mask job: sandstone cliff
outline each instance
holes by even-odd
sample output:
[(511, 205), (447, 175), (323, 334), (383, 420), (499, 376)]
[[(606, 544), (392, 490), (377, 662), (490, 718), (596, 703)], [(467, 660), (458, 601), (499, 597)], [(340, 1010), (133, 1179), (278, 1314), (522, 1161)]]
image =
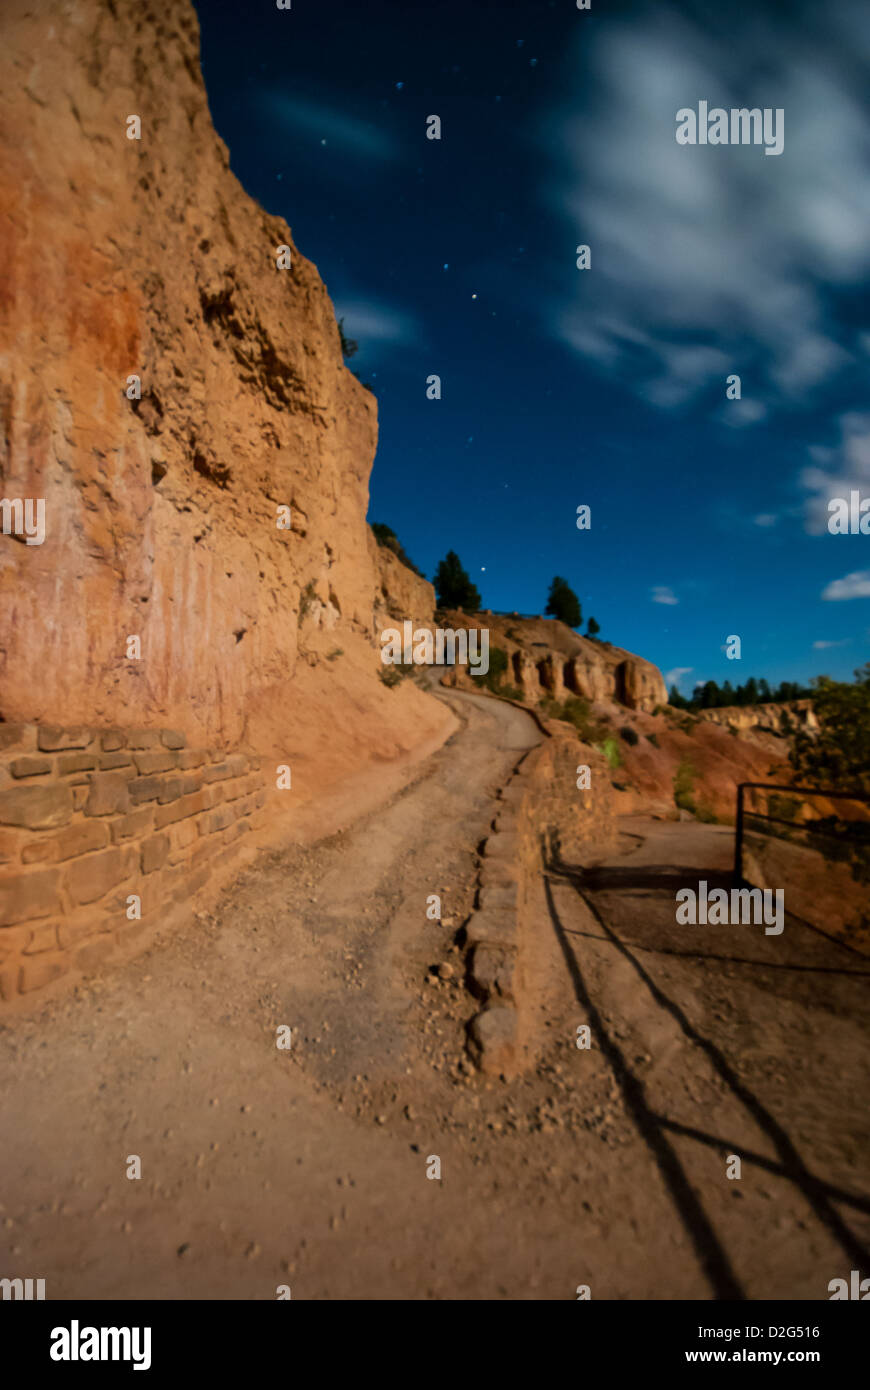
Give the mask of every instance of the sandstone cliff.
[(486, 611), (470, 616), (457, 611), (444, 615), (444, 623), (452, 628), (475, 627), (490, 630), (490, 647), (499, 647), (507, 653), (509, 663), (505, 681), (521, 691), (524, 701), (535, 703), (545, 695), (560, 700), (573, 694), (594, 701), (612, 702), (633, 710), (652, 711), (657, 705), (667, 705), (667, 690), (659, 669), (650, 662), (609, 643), (584, 638), (557, 620), (538, 618), (527, 619)]
[(818, 723), (811, 699), (782, 703), (768, 703), (751, 706), (729, 706), (697, 712), (700, 718), (743, 731), (761, 730), (785, 735), (793, 728), (800, 728), (810, 731), (818, 730)]
[[(372, 636), (383, 576), (364, 518), (377, 431), (376, 401), (345, 368), (332, 304), (314, 265), (297, 251), (289, 227), (251, 201), (230, 171), (227, 151), (212, 126), (199, 66), (197, 21), (188, 0), (86, 0), (73, 6), (5, 0), (0, 27), (0, 238), (5, 266), (0, 292), (0, 487), (4, 498), (45, 498), (47, 531), (42, 546), (0, 536), (0, 600), (4, 615), (0, 673), (0, 717), (39, 723), (178, 727), (195, 743), (231, 748), (241, 742), (273, 759), (307, 761), (322, 783), (373, 756), (389, 757), (432, 734), (444, 720), (443, 709), (412, 687), (397, 693), (383, 688)], [(127, 139), (130, 116), (141, 119), (141, 139)], [(275, 264), (281, 246), (289, 248), (290, 269)]]
[[(379, 657), (381, 631), (403, 620), (433, 623), (434, 589), (377, 542), (364, 521), (377, 433), (376, 401), (344, 366), (334, 310), (317, 270), (295, 247), (290, 227), (247, 197), (212, 126), (199, 66), (198, 26), (188, 0), (4, 0), (0, 24), (0, 494), (8, 504), (45, 502), (45, 538), (0, 534), (0, 999), (17, 1000), (169, 930), (203, 889), (213, 893), (285, 811), (303, 839), (399, 785), (406, 765), (436, 746), (456, 724), (448, 709), (407, 679), (388, 689)], [(659, 674), (650, 664), (541, 620), (515, 642), (508, 619), (491, 622), (529, 699), (573, 690), (643, 711), (666, 698)]]
[(371, 545), (376, 549), (374, 559), (379, 579), (379, 586), (375, 603), (375, 636), (378, 640), (383, 629), (410, 618), (416, 626), (432, 627), (435, 604), (435, 593), (433, 585), (407, 567), (388, 547), (379, 545), (372, 534)]

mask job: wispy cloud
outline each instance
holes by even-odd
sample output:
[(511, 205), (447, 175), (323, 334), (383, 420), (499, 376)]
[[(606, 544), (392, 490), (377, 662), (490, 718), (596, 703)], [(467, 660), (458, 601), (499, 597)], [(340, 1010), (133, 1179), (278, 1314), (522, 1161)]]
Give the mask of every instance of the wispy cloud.
[(839, 417), (839, 441), (835, 447), (813, 446), (808, 451), (815, 466), (805, 468), (800, 475), (799, 484), (811, 494), (806, 500), (805, 525), (808, 532), (819, 533), (826, 531), (829, 517), (828, 502), (835, 497), (848, 499), (851, 490), (855, 489), (866, 495), (870, 494), (870, 413), (850, 412)]
[[(859, 281), (870, 267), (870, 123), (863, 97), (870, 75), (870, 11), (836, 1), (819, 12), (813, 4), (792, 4), (787, 30), (752, 9), (729, 24), (728, 34), (658, 7), (587, 33), (572, 57), (575, 97), (551, 112), (541, 132), (552, 166), (543, 195), (570, 226), (568, 246), (583, 242), (592, 248), (592, 269), (579, 272), (566, 255), (569, 296), (561, 285), (548, 309), (550, 330), (583, 356), (633, 382), (638, 393), (665, 409), (676, 407), (712, 388), (721, 393), (721, 418), (744, 426), (762, 418), (770, 407), (802, 401), (862, 352), (858, 334), (842, 339), (832, 304), (836, 293)], [(701, 99), (726, 107), (782, 107), (785, 112), (783, 157), (767, 159), (759, 146), (677, 146), (674, 113)], [(725, 402), (725, 376), (737, 372), (753, 400)], [(845, 50), (850, 63), (832, 61)]]
[(757, 515), (753, 519), (753, 524), (758, 527), (765, 528), (769, 528), (773, 527), (777, 524), (778, 518), (775, 514), (769, 513), (762, 513)]
[(665, 586), (654, 586), (651, 590), (651, 600), (655, 603), (667, 605), (677, 605), (679, 601), (670, 587)]
[(294, 97), (275, 91), (266, 91), (262, 98), (271, 119), (280, 121), (310, 139), (313, 144), (337, 147), (344, 154), (360, 159), (383, 162), (395, 160), (399, 155), (399, 149), (393, 137), (382, 128), (339, 111), (323, 102)]
[(422, 341), (422, 330), (417, 320), (407, 312), (372, 298), (338, 299), (335, 305), (337, 318), (344, 320), (344, 332), (347, 337), (357, 340), (362, 351), (373, 345), (399, 346)]
[(758, 423), (768, 415), (768, 408), (764, 403), (756, 399), (741, 399), (739, 400), (726, 400), (718, 412), (718, 420), (732, 428), (741, 428)]
[(821, 594), (822, 600), (837, 601), (865, 597), (870, 597), (870, 570), (853, 572), (828, 584)]
[(677, 667), (670, 670), (664, 674), (665, 685), (669, 687), (673, 684), (677, 684), (683, 676), (690, 675), (694, 668)]
[(822, 640), (816, 641), (812, 643), (813, 650), (826, 650), (845, 646), (849, 644), (850, 639), (846, 638), (838, 641)]

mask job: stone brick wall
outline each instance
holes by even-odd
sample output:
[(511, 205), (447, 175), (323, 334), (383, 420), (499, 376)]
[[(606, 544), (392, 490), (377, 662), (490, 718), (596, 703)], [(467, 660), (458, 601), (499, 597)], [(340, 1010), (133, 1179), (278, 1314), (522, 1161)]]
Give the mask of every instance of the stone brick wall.
[[(134, 947), (233, 861), (245, 834), (265, 821), (265, 787), (259, 759), (245, 754), (186, 749), (184, 735), (168, 730), (72, 728), (0, 723), (0, 996), (6, 1003), (44, 987), (71, 971), (91, 970), (113, 955)], [(139, 916), (131, 896), (140, 899)]]
[[(607, 761), (556, 722), (537, 719), (547, 739), (523, 757), (511, 779), (500, 789), (491, 833), (483, 845), (477, 905), (465, 927), (467, 985), (484, 1007), (468, 1023), (468, 1053), (484, 1073), (513, 1076), (523, 1066), (524, 984), (528, 954), (536, 949), (532, 927), (535, 893), (540, 891), (545, 852), (557, 852), (568, 865), (581, 864), (591, 851), (604, 851), (616, 839), (612, 780)], [(577, 788), (577, 767), (586, 764), (591, 768), (591, 787), (585, 791)]]

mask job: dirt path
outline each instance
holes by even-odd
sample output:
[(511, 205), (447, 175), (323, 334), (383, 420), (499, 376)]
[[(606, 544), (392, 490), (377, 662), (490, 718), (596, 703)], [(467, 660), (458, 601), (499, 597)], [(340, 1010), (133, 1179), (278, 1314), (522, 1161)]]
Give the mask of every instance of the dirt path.
[[(461, 1151), (455, 1135), (474, 1128), (478, 1105), (463, 1058), (464, 1024), (474, 1009), (458, 980), (427, 983), (430, 964), (450, 961), (452, 935), (474, 900), (475, 849), (490, 827), (497, 791), (540, 735), (531, 718), (501, 702), (450, 692), (448, 699), (464, 726), (421, 770), (412, 785), (349, 830), (315, 846), (264, 855), (230, 889), (219, 912), (29, 1023), (17, 1022), (1, 1035), (4, 1130), (1, 1142), (3, 1267), (39, 1270), (52, 1297), (274, 1297), (277, 1283), (289, 1283), (298, 1297), (398, 1297), (452, 1292), (470, 1270), (463, 1255), (474, 1152)], [(426, 920), (427, 896), (441, 895), (445, 923)], [(442, 1160), (443, 1182), (426, 1179), (427, 1155)], [(127, 1155), (142, 1158), (142, 1180), (126, 1178)], [(279, 1024), (293, 1029), (290, 1051), (275, 1047)]]
[[(870, 1203), (855, 1203), (868, 1150), (859, 1028), (866, 1019), (866, 964), (790, 922), (780, 939), (745, 928), (727, 944), (675, 934), (670, 866), (714, 869), (730, 855), (730, 836), (714, 827), (643, 822), (627, 824), (622, 856), (580, 884), (568, 865), (542, 880), (528, 965), (527, 1073), (512, 1082), (483, 1081), (464, 1059), (465, 1023), (475, 1008), (457, 975), (438, 980), (429, 968), (458, 962), (453, 936), (473, 903), (477, 846), (491, 825), (498, 790), (539, 735), (530, 718), (506, 704), (452, 691), (442, 693), (463, 723), (456, 735), (416, 771), (416, 781), (356, 824), (323, 842), (264, 855), (232, 885), (220, 907), (169, 943), (0, 1033), (2, 1273), (46, 1279), (48, 1298), (271, 1298), (286, 1284), (295, 1298), (570, 1298), (586, 1283), (594, 1298), (827, 1297), (827, 1281), (858, 1266)], [(744, 1157), (742, 1181), (725, 1180), (725, 1151)], [(590, 1052), (575, 1048), (576, 1026), (590, 1022), (596, 1037)], [(426, 899), (442, 896), (444, 924), (426, 920)], [(142, 1158), (142, 1180), (126, 1178), (128, 1154)], [(290, 1051), (275, 1047), (280, 1025), (293, 1029)], [(441, 1160), (441, 1180), (426, 1178), (433, 1155)]]
[[(728, 887), (734, 834), (724, 827), (636, 820), (623, 822), (622, 853), (582, 872), (567, 866), (548, 883), (549, 911), (573, 979), (578, 1003), (615, 1075), (626, 1120), (642, 1135), (686, 1234), (697, 1274), (718, 1297), (825, 1299), (830, 1279), (870, 1269), (870, 1198), (866, 1193), (870, 1129), (867, 1116), (870, 971), (866, 960), (787, 915), (782, 935), (768, 935), (758, 926), (683, 926), (675, 921), (675, 892), (702, 879)], [(743, 1159), (740, 1180), (725, 1177), (728, 1155)], [(671, 1282), (670, 1272), (662, 1271), (663, 1290)]]

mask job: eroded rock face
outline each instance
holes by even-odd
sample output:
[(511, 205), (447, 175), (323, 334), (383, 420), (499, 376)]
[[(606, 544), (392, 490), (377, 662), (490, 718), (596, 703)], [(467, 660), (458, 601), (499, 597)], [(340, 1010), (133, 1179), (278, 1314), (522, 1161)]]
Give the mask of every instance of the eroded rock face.
[(374, 614), (375, 636), (380, 647), (380, 635), (384, 628), (409, 619), (417, 626), (431, 628), (435, 605), (435, 593), (433, 585), (408, 568), (388, 547), (379, 545), (370, 532), (370, 550), (373, 546), (373, 557), (379, 581)]
[(614, 681), (606, 666), (597, 661), (593, 661), (586, 657), (577, 657), (571, 662), (570, 671), (571, 691), (592, 701), (612, 698), (614, 689)]
[(653, 710), (656, 706), (667, 704), (667, 690), (660, 672), (652, 663), (635, 656), (625, 657), (622, 662), (618, 661), (614, 674), (616, 697), (629, 708), (646, 712)]
[(761, 729), (780, 734), (786, 733), (791, 726), (817, 732), (819, 726), (811, 700), (799, 700), (785, 703), (768, 703), (751, 706), (731, 706), (698, 711), (699, 717), (709, 721), (743, 730)]
[[(314, 265), (297, 251), (289, 227), (248, 198), (229, 168), (228, 153), (212, 126), (199, 66), (197, 21), (189, 0), (83, 0), (71, 8), (4, 0), (0, 25), (0, 236), (6, 270), (0, 284), (0, 471), (4, 498), (45, 498), (47, 534), (39, 546), (0, 536), (0, 601), (4, 615), (1, 716), (60, 724), (173, 724), (197, 744), (233, 746), (242, 739), (263, 751), (359, 761), (376, 729), (378, 755), (388, 756), (435, 727), (443, 715), (418, 691), (398, 700), (378, 682), (371, 626), (381, 581), (364, 518), (377, 431), (375, 398), (344, 367), (333, 306)], [(129, 116), (141, 118), (141, 139), (127, 139)], [(275, 267), (281, 246), (289, 249), (290, 269)], [(141, 661), (127, 657), (131, 637), (139, 638)], [(289, 506), (289, 529), (278, 529), (280, 506)]]
[(650, 712), (659, 705), (667, 705), (667, 690), (659, 669), (649, 661), (607, 643), (584, 638), (558, 621), (542, 618), (527, 619), (484, 611), (476, 616), (457, 611), (440, 615), (443, 626), (488, 629), (490, 648), (499, 647), (507, 653), (508, 665), (505, 681), (519, 689), (527, 702), (536, 703), (545, 695), (560, 701), (573, 695), (592, 701), (609, 701), (642, 712)]

